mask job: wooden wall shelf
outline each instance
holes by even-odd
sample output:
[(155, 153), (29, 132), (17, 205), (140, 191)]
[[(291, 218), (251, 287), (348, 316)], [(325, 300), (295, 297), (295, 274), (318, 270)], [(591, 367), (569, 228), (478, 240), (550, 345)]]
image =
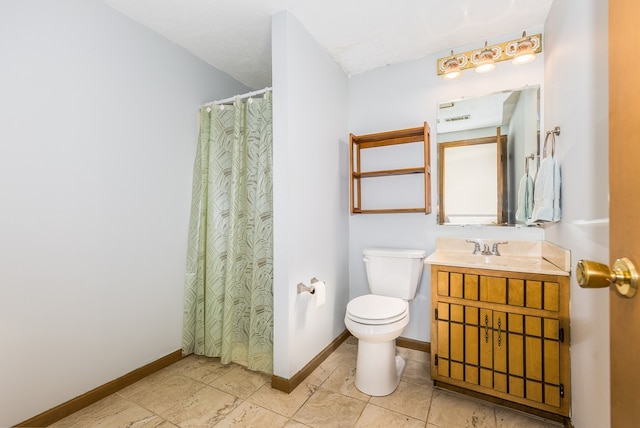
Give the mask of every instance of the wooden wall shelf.
[[(350, 176), (351, 214), (392, 213), (409, 213), (422, 212), (428, 215), (431, 211), (430, 171), (430, 129), (427, 122), (420, 127), (399, 130), (363, 135), (350, 134)], [(362, 180), (375, 177), (385, 177), (407, 175), (412, 174), (424, 174), (424, 206), (415, 208), (400, 207), (394, 208), (381, 208), (363, 209), (362, 204)], [(361, 160), (361, 150), (419, 142), (423, 142), (423, 158), (421, 164), (415, 167), (362, 171)]]

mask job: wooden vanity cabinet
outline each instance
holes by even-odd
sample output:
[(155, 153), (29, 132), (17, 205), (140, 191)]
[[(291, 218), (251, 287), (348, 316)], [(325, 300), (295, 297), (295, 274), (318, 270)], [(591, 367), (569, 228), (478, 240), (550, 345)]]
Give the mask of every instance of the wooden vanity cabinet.
[(449, 385), (487, 395), (531, 408), (562, 416), (569, 416), (570, 404), (569, 305), (569, 276), (524, 273), (432, 265), (431, 375), (436, 385)]

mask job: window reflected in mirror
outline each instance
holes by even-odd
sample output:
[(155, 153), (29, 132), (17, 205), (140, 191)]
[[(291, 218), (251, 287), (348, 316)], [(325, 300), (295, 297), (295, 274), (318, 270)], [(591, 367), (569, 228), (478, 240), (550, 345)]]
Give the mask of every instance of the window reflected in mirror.
[(506, 168), (505, 155), (507, 137), (501, 134), (498, 127), (496, 137), (480, 138), (442, 143), (438, 145), (439, 174), (440, 195), (439, 218), (443, 219), (443, 224), (477, 224), (496, 225), (505, 223), (505, 209), (506, 195), (504, 181)]
[(517, 186), (525, 171), (526, 158), (530, 158), (528, 173), (535, 178), (539, 156), (539, 86), (504, 91), (484, 96), (465, 98), (443, 102), (438, 105), (437, 135), (438, 143), (438, 223), (446, 225), (516, 225)]

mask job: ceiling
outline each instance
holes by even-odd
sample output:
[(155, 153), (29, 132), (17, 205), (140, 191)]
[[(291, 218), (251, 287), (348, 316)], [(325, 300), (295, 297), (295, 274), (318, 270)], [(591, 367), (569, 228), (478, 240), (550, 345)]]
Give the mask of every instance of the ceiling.
[(315, 39), (341, 66), (349, 76), (384, 66), (423, 57), (429, 54), (543, 25), (553, 0), (216, 0), (104, 0), (107, 4), (177, 44), (253, 89), (271, 86), (271, 14), (284, 9), (290, 10)]

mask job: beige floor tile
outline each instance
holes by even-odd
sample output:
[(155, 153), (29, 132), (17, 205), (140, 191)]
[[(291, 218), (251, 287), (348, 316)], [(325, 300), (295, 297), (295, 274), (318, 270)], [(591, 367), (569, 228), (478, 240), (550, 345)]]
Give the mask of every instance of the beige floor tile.
[(319, 387), (304, 383), (298, 386), (290, 394), (271, 388), (270, 384), (266, 384), (256, 391), (253, 395), (248, 398), (248, 401), (287, 417), (293, 416), (298, 410)]
[(169, 366), (169, 369), (198, 381), (209, 384), (234, 368), (239, 366), (232, 364), (222, 364), (219, 358), (200, 356), (192, 354)]
[(327, 367), (320, 365), (305, 379), (305, 382), (315, 386), (319, 386), (330, 376), (332, 372), (336, 368), (332, 367)]
[(397, 347), (397, 353), (407, 360), (411, 360), (421, 362), (430, 362), (430, 354), (428, 353), (411, 349), (402, 347)]
[(295, 420), (311, 427), (353, 427), (365, 407), (366, 403), (360, 400), (329, 391), (319, 388), (291, 419)]
[(182, 428), (201, 427), (209, 427), (213, 426), (222, 420), (243, 402), (241, 399), (212, 387), (206, 386), (189, 396), (185, 396), (182, 401), (158, 414), (159, 415)]
[(137, 382), (129, 386), (122, 389), (117, 392), (120, 395), (124, 397), (130, 397), (148, 388), (156, 382), (175, 373), (167, 368), (165, 368), (144, 378)]
[(496, 407), (495, 409), (497, 428), (559, 428), (563, 426), (561, 423), (556, 423), (552, 421), (544, 420), (540, 418), (516, 411), (500, 407)]
[(370, 397), (369, 395), (363, 393), (356, 388), (355, 383), (355, 368), (351, 368), (346, 366), (338, 366), (322, 385), (322, 388), (330, 391), (335, 392), (364, 401), (368, 401)]
[(144, 407), (157, 414), (161, 415), (169, 409), (179, 406), (200, 390), (204, 388), (211, 388), (206, 385), (185, 376), (174, 373), (163, 378), (156, 382), (150, 387), (143, 390), (129, 397), (130, 400)]
[(249, 370), (241, 366), (237, 366), (221, 376), (214, 381), (210, 383), (210, 385), (228, 393), (244, 399), (248, 398), (261, 387), (269, 382), (271, 378), (267, 375), (259, 372)]
[(248, 428), (253, 427), (257, 428), (270, 427), (283, 427), (288, 424), (289, 419), (283, 416), (254, 404), (248, 402), (244, 402), (234, 410), (220, 422), (216, 426), (216, 428), (233, 427), (239, 427)]
[(337, 366), (341, 365), (349, 367), (356, 367), (357, 353), (357, 345), (349, 344), (345, 342), (338, 347), (321, 365), (325, 370), (332, 372)]
[(343, 343), (345, 343), (353, 345), (357, 345), (358, 341), (358, 339), (354, 336), (350, 335)]
[(413, 428), (424, 427), (424, 422), (399, 413), (370, 404), (367, 404), (362, 414), (354, 427), (371, 428), (377, 428), (400, 427)]
[[(148, 428), (181, 428), (176, 425), (166, 420), (164, 420), (159, 417), (157, 423), (155, 421), (148, 423), (143, 424), (145, 425), (128, 424), (122, 426), (130, 428), (137, 428), (141, 427)], [(113, 425), (105, 425), (106, 427), (113, 428)]]
[(484, 428), (496, 428), (496, 421), (494, 409), (495, 407), (488, 403), (458, 394), (438, 389), (434, 389), (431, 405), (428, 417), (428, 423), (443, 428), (467, 427)]
[(426, 422), (433, 390), (432, 388), (401, 381), (396, 390), (391, 395), (380, 397), (371, 397), (369, 403), (412, 417)]
[(127, 427), (168, 428), (174, 426), (158, 416), (122, 397), (114, 394), (89, 406), (84, 409), (69, 416), (49, 426), (55, 428), (113, 427)]
[(285, 426), (285, 428), (309, 428), (308, 426), (294, 420), (290, 419)]
[(428, 363), (416, 361), (415, 360), (405, 359), (406, 366), (401, 380), (407, 382), (423, 386), (429, 386), (434, 385), (430, 375), (430, 366)]

